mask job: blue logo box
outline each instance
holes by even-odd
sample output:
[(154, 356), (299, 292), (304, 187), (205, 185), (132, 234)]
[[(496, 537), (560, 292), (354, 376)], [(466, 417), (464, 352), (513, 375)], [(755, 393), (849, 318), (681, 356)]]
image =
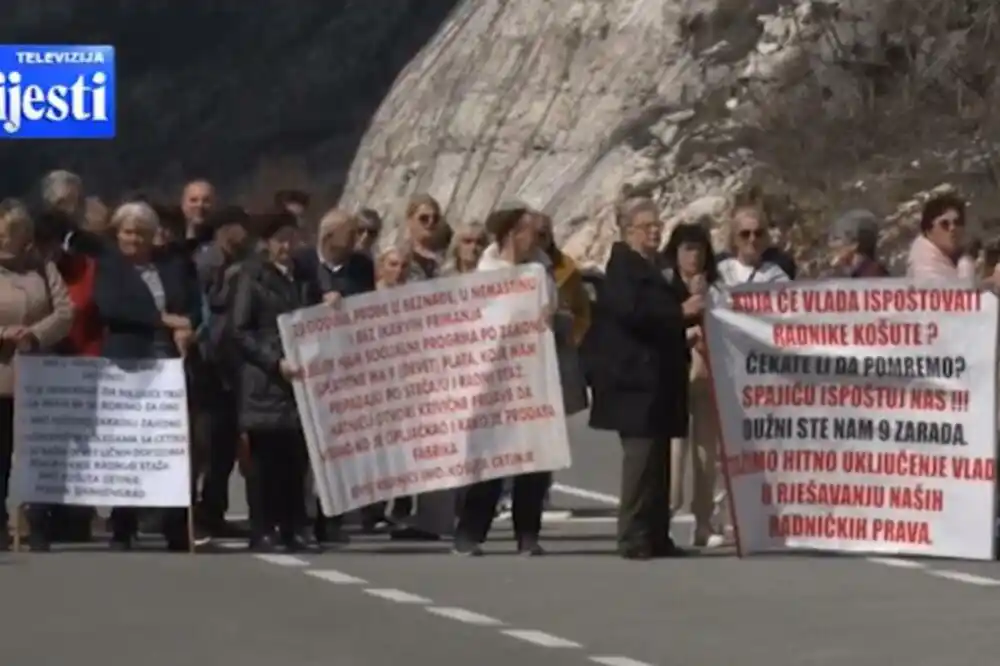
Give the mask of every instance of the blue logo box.
[(0, 45), (0, 139), (113, 139), (116, 132), (116, 99), (115, 52), (113, 46), (77, 45)]

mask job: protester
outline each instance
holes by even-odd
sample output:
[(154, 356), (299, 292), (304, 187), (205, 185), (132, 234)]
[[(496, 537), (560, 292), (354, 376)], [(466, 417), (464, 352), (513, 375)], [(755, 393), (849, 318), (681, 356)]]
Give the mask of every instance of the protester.
[(693, 295), (682, 303), (656, 265), (663, 225), (654, 202), (645, 198), (627, 198), (617, 213), (623, 241), (614, 243), (604, 279), (598, 293), (593, 328), (603, 361), (595, 367), (590, 427), (618, 432), (624, 450), (618, 520), (618, 547), (622, 558), (639, 560), (684, 554), (670, 539), (669, 473), (669, 440), (688, 435), (688, 353), (686, 337), (687, 318), (698, 317), (704, 309), (704, 295)]
[(849, 277), (860, 278), (889, 277), (888, 270), (878, 261), (877, 254), (879, 219), (870, 211), (858, 209), (848, 211), (835, 219), (831, 227), (829, 245), (832, 255), (832, 263), (834, 268)]
[[(97, 271), (97, 263), (93, 256), (71, 251), (64, 244), (66, 237), (75, 226), (75, 222), (68, 214), (56, 209), (49, 209), (36, 216), (34, 227), (34, 245), (40, 256), (54, 263), (66, 286), (73, 312), (72, 324), (66, 337), (53, 349), (51, 353), (68, 356), (100, 357), (104, 334), (94, 294)], [(71, 505), (40, 505), (29, 510), (28, 517), (33, 535), (43, 535), (52, 541), (89, 542), (92, 536), (92, 525), (95, 512), (91, 507)]]
[[(477, 268), (478, 271), (494, 271), (539, 260), (538, 226), (532, 210), (518, 201), (502, 205), (487, 218), (486, 228), (496, 242), (485, 250)], [(481, 545), (486, 539), (496, 513), (496, 507), (503, 491), (504, 479), (493, 479), (474, 484), (466, 489), (455, 532), (453, 552), (460, 555), (478, 556), (482, 554)], [(543, 555), (544, 551), (539, 542), (541, 529), (544, 498), (550, 484), (551, 474), (547, 472), (520, 474), (513, 478), (513, 493), (512, 518), (518, 552), (528, 556)], [(555, 309), (558, 303), (556, 285), (550, 276), (546, 284), (546, 308)]]
[[(72, 324), (72, 306), (64, 283), (55, 265), (31, 251), (33, 227), (27, 208), (18, 200), (6, 199), (0, 203), (0, 525), (5, 527), (0, 533), (0, 550), (7, 550), (9, 546), (7, 501), (14, 443), (14, 362), (17, 354), (51, 350), (66, 336)], [(46, 519), (48, 506), (38, 505), (29, 508), (28, 518), (32, 528), (28, 546), (35, 551), (49, 550)]]
[(78, 226), (84, 221), (85, 203), (82, 179), (77, 174), (64, 170), (56, 170), (44, 175), (40, 185), (40, 192), (44, 209), (56, 209), (68, 214)]
[(84, 216), (82, 228), (98, 235), (106, 235), (110, 221), (110, 210), (99, 197), (93, 196), (89, 196), (85, 198), (84, 211)]
[[(370, 257), (356, 250), (359, 222), (358, 218), (341, 209), (332, 209), (326, 213), (320, 221), (318, 229), (318, 247), (305, 247), (297, 253), (295, 262), (298, 273), (309, 286), (309, 304), (322, 302), (337, 308), (344, 298), (371, 291), (375, 289), (375, 267)], [(349, 540), (343, 530), (343, 515), (326, 519), (319, 509), (314, 527), (314, 535), (319, 543), (345, 543)], [(362, 510), (362, 527), (367, 532), (374, 531), (379, 524), (385, 520), (384, 511), (386, 505), (379, 503)]]
[[(405, 231), (407, 236), (404, 251), (409, 258), (405, 280), (411, 282), (437, 278), (442, 275), (443, 256), (450, 239), (450, 228), (442, 216), (440, 204), (429, 194), (417, 194), (410, 198), (405, 211)], [(393, 539), (424, 541), (434, 541), (453, 531), (455, 519), (455, 493), (450, 490), (425, 493), (416, 498), (416, 513), (406, 520), (400, 519), (389, 536)]]
[(442, 270), (442, 275), (456, 275), (475, 271), (482, 253), (489, 244), (489, 240), (484, 225), (476, 220), (461, 225), (456, 229), (451, 242), (446, 252), (444, 264)]
[(229, 480), (237, 460), (240, 435), (238, 420), (238, 380), (240, 360), (230, 333), (231, 308), (239, 269), (247, 252), (249, 215), (237, 206), (225, 206), (210, 213), (204, 225), (211, 231), (211, 239), (195, 253), (196, 271), (207, 311), (198, 333), (198, 353), (192, 356), (190, 388), (193, 396), (191, 410), (192, 440), (200, 442), (199, 447), (208, 452), (197, 514), (199, 528), (211, 536), (221, 538), (246, 536), (225, 518), (228, 507)]
[[(151, 300), (160, 319), (147, 328), (130, 328), (134, 346), (131, 353), (117, 358), (124, 364), (151, 359), (181, 358), (186, 355), (194, 339), (194, 332), (202, 316), (200, 295), (184, 259), (171, 252), (157, 254), (154, 242), (159, 226), (159, 220), (154, 209), (145, 202), (133, 202), (121, 205), (112, 216), (111, 227), (115, 234), (120, 252), (128, 260), (147, 288), (146, 299)], [(111, 514), (112, 547), (126, 551), (132, 547), (138, 528), (138, 513), (134, 508), (116, 507)], [(169, 550), (180, 551), (189, 549), (185, 509), (165, 509), (162, 513), (162, 532)], [(193, 446), (192, 455), (198, 454)]]
[(154, 244), (159, 247), (165, 247), (171, 245), (177, 245), (187, 240), (191, 241), (191, 244), (197, 246), (203, 239), (204, 225), (197, 227), (198, 233), (192, 236), (188, 236), (187, 221), (183, 211), (180, 206), (172, 205), (154, 205), (153, 207), (157, 214), (159, 221), (158, 229)]
[(383, 223), (381, 216), (374, 210), (369, 208), (365, 208), (358, 212), (359, 223), (356, 250), (369, 256), (373, 254), (374, 248), (381, 234)]
[(215, 204), (215, 189), (207, 180), (199, 179), (188, 182), (182, 192), (180, 206), (185, 219), (185, 237), (192, 238), (196, 236), (200, 227)]
[[(716, 510), (717, 459), (720, 435), (719, 418), (714, 405), (704, 332), (700, 322), (687, 327), (686, 336), (690, 352), (688, 399), (689, 429), (687, 437), (675, 438), (671, 441), (670, 480), (671, 512), (679, 511), (685, 502), (685, 478), (689, 459), (692, 467), (692, 496), (690, 505), (695, 523), (694, 546), (720, 546), (723, 540), (712, 523)], [(705, 296), (709, 289), (718, 288), (718, 273), (709, 235), (702, 226), (681, 224), (672, 231), (662, 257), (666, 265), (663, 274), (679, 302), (684, 303), (693, 296)]]
[(407, 235), (407, 245), (406, 250), (410, 257), (408, 281), (416, 281), (435, 278), (440, 276), (442, 265), (442, 256), (444, 248), (441, 244), (442, 237), (446, 235), (440, 228), (448, 225), (442, 218), (440, 204), (428, 194), (417, 194), (410, 199), (405, 212), (405, 231)]
[(252, 257), (246, 260), (239, 275), (232, 311), (232, 332), (234, 341), (244, 360), (240, 378), (239, 425), (247, 434), (252, 462), (247, 480), (251, 503), (251, 548), (260, 552), (271, 551), (279, 542), (287, 551), (297, 551), (306, 547), (299, 533), (305, 524), (305, 479), (308, 466), (306, 446), (291, 383), (301, 377), (301, 370), (284, 358), (277, 320), (279, 316), (309, 305), (310, 283), (297, 279), (293, 257), (300, 243), (301, 234), (294, 216), (288, 213), (275, 213), (260, 231), (267, 247), (267, 258)]
[(379, 289), (395, 287), (405, 283), (408, 270), (408, 258), (403, 249), (396, 247), (389, 247), (379, 253), (376, 262), (376, 287)]
[(953, 195), (943, 195), (928, 200), (922, 210), (919, 229), (920, 233), (911, 244), (907, 260), (907, 276), (913, 278), (943, 280), (959, 280), (972, 281), (975, 276), (975, 263), (962, 256), (965, 226), (966, 221), (965, 202)]
[(730, 256), (718, 261), (718, 269), (721, 286), (729, 287), (751, 283), (764, 283), (788, 281), (790, 277), (780, 266), (764, 259), (764, 254), (769, 245), (767, 216), (763, 209), (753, 204), (738, 204), (732, 212), (728, 227)]

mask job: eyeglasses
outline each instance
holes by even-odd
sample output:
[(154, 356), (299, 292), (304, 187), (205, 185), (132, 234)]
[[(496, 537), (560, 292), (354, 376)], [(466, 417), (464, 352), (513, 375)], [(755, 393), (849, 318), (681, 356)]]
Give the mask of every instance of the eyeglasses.
[(747, 240), (754, 240), (758, 239), (763, 238), (765, 233), (764, 230), (758, 229), (742, 229), (737, 232), (740, 239)]
[(964, 227), (964, 221), (960, 218), (939, 218), (936, 223), (940, 228), (946, 231), (951, 231), (951, 230)]

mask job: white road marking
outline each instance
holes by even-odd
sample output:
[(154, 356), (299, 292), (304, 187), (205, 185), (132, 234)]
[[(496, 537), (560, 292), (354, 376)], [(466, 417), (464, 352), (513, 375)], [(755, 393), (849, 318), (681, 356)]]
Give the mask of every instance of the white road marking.
[(433, 606), (424, 608), (429, 612), (436, 615), (468, 624), (480, 626), (499, 626), (503, 624), (500, 620), (481, 614), (461, 608), (453, 607), (442, 607)]
[(875, 557), (869, 557), (865, 559), (869, 562), (898, 568), (921, 569), (926, 568), (926, 565), (918, 561), (895, 558)]
[(616, 496), (558, 483), (553, 483), (551, 487), (552, 491), (579, 498), (586, 499), (611, 506), (619, 506), (619, 500)]
[(653, 666), (647, 663), (621, 656), (591, 656), (588, 660), (603, 666)]
[(502, 634), (543, 647), (552, 648), (582, 648), (581, 644), (537, 630), (518, 630), (505, 630), (501, 631)]
[(1000, 580), (958, 571), (928, 569), (927, 573), (933, 576), (955, 581), (974, 585), (991, 587), (1000, 586)]
[(409, 593), (401, 590), (389, 588), (366, 588), (364, 592), (370, 595), (398, 603), (405, 604), (416, 604), (420, 605), (432, 603), (430, 599)]
[(261, 560), (278, 566), (289, 567), (304, 567), (309, 565), (309, 562), (301, 558), (290, 555), (282, 554), (258, 554), (254, 556)]
[(338, 571), (330, 569), (324, 570), (310, 570), (305, 573), (308, 575), (338, 585), (367, 584), (367, 580)]

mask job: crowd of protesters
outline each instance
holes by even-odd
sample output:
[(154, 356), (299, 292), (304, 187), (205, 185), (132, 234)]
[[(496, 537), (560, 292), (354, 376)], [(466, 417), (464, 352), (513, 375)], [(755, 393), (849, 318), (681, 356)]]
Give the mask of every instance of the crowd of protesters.
[[(36, 207), (11, 199), (0, 202), (0, 493), (6, 499), (14, 445), (13, 358), (19, 352), (99, 357), (120, 360), (183, 358), (188, 379), (195, 538), (201, 545), (215, 538), (246, 538), (254, 551), (300, 550), (347, 542), (343, 516), (328, 518), (310, 504), (308, 456), (291, 386), (302, 372), (283, 357), (277, 316), (320, 303), (333, 307), (352, 295), (414, 282), (537, 261), (550, 275), (547, 293), (567, 416), (590, 408), (590, 427), (618, 433), (623, 452), (618, 530), (618, 553), (629, 560), (684, 555), (670, 537), (670, 518), (685, 502), (683, 467), (692, 466), (691, 508), (698, 547), (724, 543), (724, 521), (717, 481), (718, 420), (714, 416), (701, 318), (706, 308), (734, 285), (794, 280), (795, 261), (772, 245), (766, 211), (753, 200), (737, 200), (729, 214), (727, 252), (714, 254), (708, 228), (700, 223), (676, 226), (663, 249), (661, 212), (651, 199), (627, 194), (617, 209), (621, 240), (614, 244), (594, 303), (588, 296), (579, 267), (558, 249), (551, 218), (518, 201), (499, 205), (483, 222), (447, 223), (438, 202), (429, 195), (412, 196), (404, 212), (403, 243), (381, 244), (383, 222), (374, 210), (325, 210), (313, 226), (307, 192), (277, 191), (272, 208), (260, 214), (218, 202), (213, 186), (203, 179), (187, 183), (176, 206), (135, 194), (110, 207), (86, 193), (78, 175), (58, 170), (43, 178)], [(451, 537), (456, 554), (479, 556), (504, 493), (509, 494), (517, 547), (524, 555), (541, 555), (542, 514), (552, 475), (536, 473), (364, 507), (358, 517), (365, 532), (386, 531), (391, 539), (435, 540)], [(964, 238), (965, 206), (957, 197), (928, 201), (909, 258), (909, 276), (992, 279), (997, 253), (980, 258)], [(878, 218), (860, 209), (838, 217), (830, 225), (831, 264), (846, 277), (887, 276), (877, 254)], [(130, 550), (140, 531), (160, 531), (171, 551), (191, 548), (184, 510), (145, 512), (119, 506), (108, 519), (112, 548)], [(94, 511), (78, 507), (34, 505), (25, 508), (31, 551), (48, 551), (52, 540), (89, 540)], [(226, 520), (233, 469), (245, 476), (250, 530)], [(9, 547), (9, 533), (0, 529), (0, 548)], [(2, 502), (0, 520), (9, 521)]]

